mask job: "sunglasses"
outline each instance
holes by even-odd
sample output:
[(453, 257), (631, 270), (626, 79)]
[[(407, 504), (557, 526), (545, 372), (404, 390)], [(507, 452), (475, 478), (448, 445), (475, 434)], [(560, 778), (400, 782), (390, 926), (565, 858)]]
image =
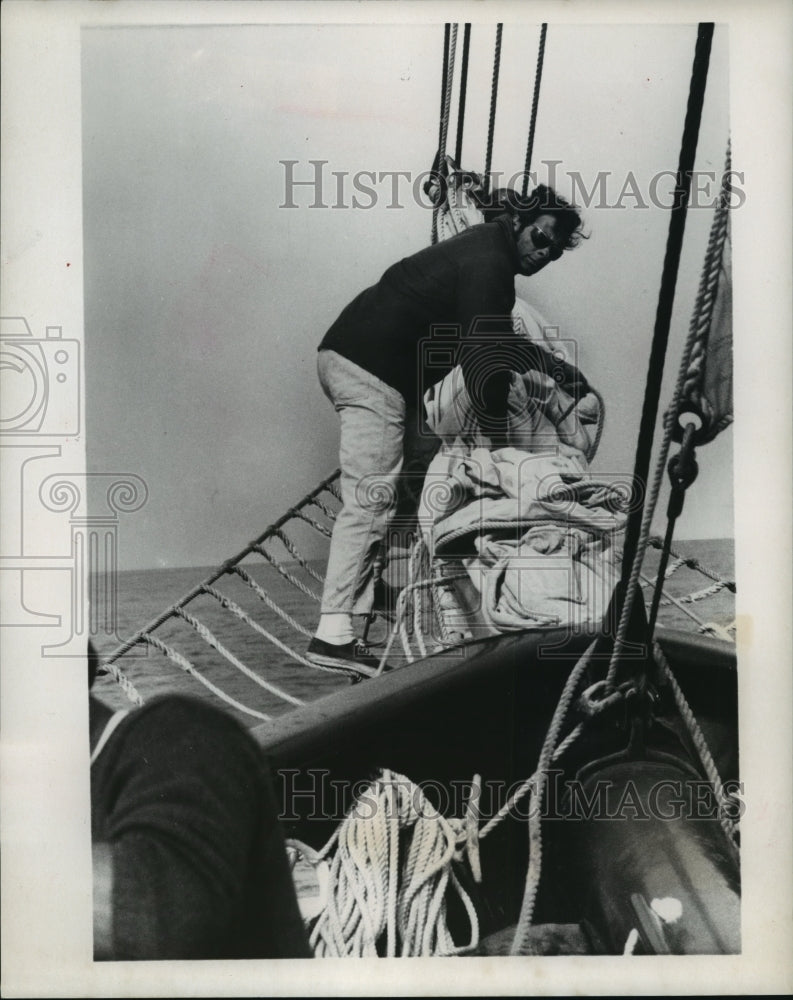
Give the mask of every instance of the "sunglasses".
[(539, 250), (550, 249), (548, 257), (552, 260), (557, 260), (563, 255), (563, 248), (554, 243), (552, 239), (539, 227), (535, 225), (530, 228), (530, 236), (533, 246)]

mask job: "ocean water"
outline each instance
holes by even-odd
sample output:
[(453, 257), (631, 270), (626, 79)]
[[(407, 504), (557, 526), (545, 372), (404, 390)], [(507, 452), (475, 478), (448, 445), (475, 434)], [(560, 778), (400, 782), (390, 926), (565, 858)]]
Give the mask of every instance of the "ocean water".
[[(273, 642), (234, 615), (211, 596), (201, 595), (190, 603), (186, 610), (203, 624), (236, 660), (254, 674), (302, 701), (310, 701), (351, 684), (343, 675), (312, 669), (297, 662)], [(104, 659), (125, 639), (135, 633), (210, 575), (212, 567), (124, 571), (117, 575), (117, 635), (95, 637), (96, 648)], [(252, 679), (199, 636), (189, 623), (177, 618), (156, 629), (156, 635), (184, 656), (205, 678), (241, 704), (272, 717), (293, 707)], [(116, 663), (145, 699), (167, 692), (185, 692), (221, 704), (214, 693), (156, 649), (138, 645)], [(309, 639), (268, 608), (252, 589), (235, 576), (226, 576), (216, 583), (217, 590), (238, 605), (248, 617), (277, 640), (302, 655)], [(315, 627), (319, 603), (288, 582), (273, 568), (262, 560), (242, 565), (262, 589), (308, 633)], [(93, 691), (114, 708), (129, 707), (129, 700), (111, 677), (98, 677)], [(320, 587), (300, 566), (289, 564), (287, 570), (317, 595)], [(226, 703), (228, 709), (246, 725), (256, 725), (263, 720)]]
[[(203, 595), (191, 602), (188, 609), (251, 675), (279, 687), (301, 701), (312, 701), (350, 685), (348, 678), (302, 666), (270, 640), (230, 612), (211, 596)], [(123, 571), (116, 576), (117, 625), (114, 633), (97, 636), (95, 641), (101, 656), (106, 657), (126, 639), (154, 619), (212, 573), (209, 567)], [(185, 621), (178, 618), (159, 627), (155, 634), (183, 655), (205, 679), (254, 712), (273, 717), (291, 709), (292, 705), (273, 694), (241, 669), (232, 665)], [(189, 693), (220, 704), (215, 694), (157, 650), (138, 646), (117, 663), (144, 699), (167, 692)], [(302, 655), (309, 638), (269, 609), (251, 588), (239, 578), (225, 576), (215, 587), (269, 634)], [(262, 560), (242, 564), (259, 586), (309, 634), (316, 624), (319, 602), (284, 578), (272, 567)], [(675, 543), (674, 550), (684, 557), (694, 558), (723, 579), (734, 579), (734, 545), (730, 539)], [(726, 589), (715, 595), (686, 606), (701, 621), (727, 627), (734, 619), (734, 596)], [(679, 598), (710, 586), (711, 580), (684, 566), (668, 577), (666, 591)], [(99, 675), (93, 692), (114, 708), (130, 707), (127, 696), (109, 675)], [(695, 633), (700, 625), (673, 603), (661, 606), (658, 622)], [(318, 596), (320, 586), (305, 569), (291, 562), (285, 568), (306, 588)], [(264, 720), (234, 705), (225, 705), (244, 725), (255, 725)], [(651, 549), (645, 564), (646, 576), (654, 576), (659, 554)], [(375, 644), (385, 641), (385, 622), (379, 621), (370, 634)], [(315, 572), (321, 572), (322, 563), (311, 565)], [(652, 590), (645, 588), (645, 598), (649, 602)]]

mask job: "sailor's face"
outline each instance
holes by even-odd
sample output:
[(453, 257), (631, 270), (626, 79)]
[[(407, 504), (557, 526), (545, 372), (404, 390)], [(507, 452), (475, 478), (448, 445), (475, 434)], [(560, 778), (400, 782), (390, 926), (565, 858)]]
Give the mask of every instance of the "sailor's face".
[(526, 275), (535, 274), (553, 260), (557, 260), (561, 255), (563, 250), (555, 216), (548, 214), (542, 214), (533, 222), (518, 232), (519, 222), (517, 217), (514, 221), (515, 237), (520, 263), (520, 273)]

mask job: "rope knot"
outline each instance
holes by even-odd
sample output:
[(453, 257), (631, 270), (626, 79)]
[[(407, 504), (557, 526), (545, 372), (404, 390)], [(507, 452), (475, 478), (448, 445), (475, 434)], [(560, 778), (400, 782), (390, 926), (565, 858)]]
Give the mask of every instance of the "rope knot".
[(460, 819), (455, 818), (449, 821), (455, 833), (455, 845), (454, 860), (461, 863), (467, 858), (476, 884), (482, 883), (482, 872), (479, 845), (480, 841), (479, 810), (479, 804), (482, 782), (481, 775), (475, 774), (472, 780), (471, 788), (464, 817)]
[(612, 688), (607, 679), (597, 681), (582, 692), (577, 702), (577, 708), (580, 714), (587, 718), (592, 718), (624, 701), (634, 688), (632, 681), (625, 682), (616, 688)]

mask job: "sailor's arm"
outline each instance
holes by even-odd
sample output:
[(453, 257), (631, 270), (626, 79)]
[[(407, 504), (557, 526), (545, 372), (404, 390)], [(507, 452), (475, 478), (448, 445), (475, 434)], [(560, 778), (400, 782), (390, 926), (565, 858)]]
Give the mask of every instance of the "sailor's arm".
[(514, 281), (510, 275), (508, 282), (501, 272), (489, 273), (484, 269), (475, 275), (461, 275), (458, 291), (458, 316), (461, 333), (459, 361), (467, 391), (482, 429), (492, 436), (503, 436), (506, 432), (507, 399), (512, 371), (516, 370), (514, 353), (519, 341), (513, 330), (511, 311), (514, 304)]

